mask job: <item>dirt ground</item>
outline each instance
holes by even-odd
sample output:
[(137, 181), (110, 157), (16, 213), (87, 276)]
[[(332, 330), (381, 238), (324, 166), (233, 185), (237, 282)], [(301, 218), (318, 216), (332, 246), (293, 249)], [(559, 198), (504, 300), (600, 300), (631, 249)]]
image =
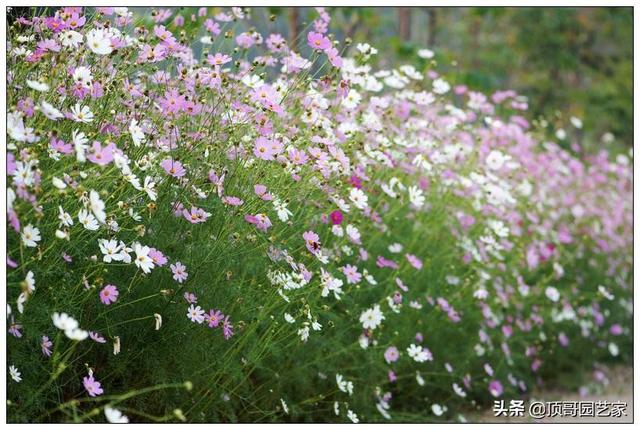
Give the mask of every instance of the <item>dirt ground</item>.
[(633, 371), (631, 367), (617, 367), (604, 370), (609, 382), (600, 394), (581, 396), (577, 393), (558, 390), (534, 391), (531, 398), (546, 402), (559, 401), (596, 402), (605, 400), (609, 402), (627, 402), (626, 414), (618, 418), (608, 417), (546, 417), (542, 419), (535, 419), (529, 416), (528, 411), (529, 401), (525, 401), (525, 416), (516, 418), (500, 416), (496, 418), (492, 408), (485, 412), (467, 416), (468, 422), (495, 423), (531, 423), (535, 422), (544, 423), (633, 423)]

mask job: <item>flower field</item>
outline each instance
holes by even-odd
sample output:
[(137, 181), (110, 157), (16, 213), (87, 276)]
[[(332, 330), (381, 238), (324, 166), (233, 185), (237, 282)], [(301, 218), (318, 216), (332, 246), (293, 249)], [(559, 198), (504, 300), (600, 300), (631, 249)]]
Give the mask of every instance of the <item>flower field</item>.
[(527, 98), (508, 89), (485, 95), (457, 84), (454, 76), (439, 73), (436, 51), (419, 50), (412, 61), (383, 71), (369, 64), (385, 50), (360, 40), (339, 40), (333, 35), (330, 11), (318, 8), (293, 45), (283, 34), (256, 31), (248, 8), (150, 9), (64, 7), (30, 11), (7, 23), (7, 420), (17, 422), (465, 422), (467, 412), (491, 404), (494, 399), (526, 398), (534, 387), (600, 363), (632, 363), (632, 153), (579, 153), (548, 137), (527, 113)]

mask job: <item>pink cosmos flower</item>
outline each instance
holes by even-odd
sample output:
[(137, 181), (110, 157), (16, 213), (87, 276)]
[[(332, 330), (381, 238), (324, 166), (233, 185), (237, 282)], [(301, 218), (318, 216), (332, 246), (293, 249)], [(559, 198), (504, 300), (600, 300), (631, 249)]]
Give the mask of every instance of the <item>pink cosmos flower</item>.
[(619, 324), (615, 324), (610, 327), (610, 333), (615, 336), (618, 336), (622, 334), (623, 333), (623, 329), (621, 325)]
[(306, 164), (309, 158), (304, 150), (299, 150), (294, 148), (290, 148), (288, 151), (288, 157), (291, 162), (296, 165), (302, 165)]
[(83, 384), (85, 389), (91, 397), (95, 397), (101, 395), (103, 392), (100, 382), (96, 381), (92, 375), (83, 378)]
[(321, 245), (319, 237), (315, 232), (311, 231), (306, 231), (308, 232), (303, 233), (303, 238), (305, 241), (306, 246), (309, 251), (310, 252), (315, 255), (320, 251)]
[(197, 303), (197, 298), (193, 293), (185, 292), (184, 295), (184, 297), (187, 302), (187, 303), (192, 304)]
[(253, 152), (255, 156), (261, 159), (268, 161), (274, 160), (276, 155), (282, 152), (282, 144), (275, 140), (261, 136), (256, 140)]
[(419, 258), (412, 254), (407, 254), (405, 255), (408, 261), (415, 269), (419, 270), (423, 267), (423, 263), (422, 262)]
[(93, 163), (104, 166), (110, 163), (114, 160), (114, 154), (115, 144), (111, 143), (103, 148), (98, 140), (94, 142), (90, 150), (89, 150), (86, 158)]
[(386, 267), (394, 269), (398, 269), (400, 267), (399, 266), (395, 261), (386, 259), (382, 256), (378, 256), (376, 263), (377, 267), (382, 268)]
[(267, 192), (267, 188), (265, 185), (259, 184), (255, 184), (254, 186), (254, 190), (255, 194), (263, 200), (268, 201), (269, 201), (273, 200), (273, 196)]
[(229, 316), (227, 315), (224, 320), (223, 323), (222, 329), (223, 331), (223, 335), (226, 340), (233, 336), (234, 332), (233, 331), (233, 326), (229, 320)]
[(108, 305), (117, 301), (119, 293), (117, 289), (114, 285), (109, 284), (102, 289), (100, 293), (100, 299), (103, 304)]
[(205, 222), (208, 218), (211, 215), (202, 209), (192, 206), (190, 211), (183, 209), (182, 213), (185, 219), (186, 219), (193, 224)]
[(168, 260), (167, 259), (162, 252), (161, 252), (154, 248), (150, 248), (148, 255), (153, 261), (154, 265), (155, 265), (160, 267), (166, 264)]
[(166, 90), (164, 97), (159, 100), (159, 104), (165, 113), (175, 113), (181, 110), (185, 104), (186, 100), (185, 96), (180, 94), (177, 89), (172, 89), (167, 91)]
[(390, 364), (398, 360), (399, 356), (399, 352), (397, 348), (395, 346), (391, 346), (389, 347), (388, 347), (384, 354), (385, 361), (389, 364)]
[(347, 280), (347, 283), (352, 284), (356, 284), (361, 281), (362, 276), (358, 271), (357, 267), (348, 264), (344, 266), (341, 269)]
[(341, 56), (340, 57), (339, 52), (335, 47), (331, 47), (325, 51), (330, 62), (333, 66), (337, 68), (341, 68), (343, 64), (343, 60)]
[(226, 204), (232, 206), (239, 206), (243, 204), (244, 202), (240, 198), (232, 196), (225, 196), (221, 199), (224, 204)]
[(283, 51), (286, 47), (286, 42), (284, 38), (279, 34), (270, 34), (266, 41), (267, 48), (273, 52), (279, 52)]
[(214, 54), (216, 55), (208, 55), (207, 58), (207, 63), (213, 66), (221, 66), (232, 61), (231, 57), (225, 54), (219, 53)]
[(339, 84), (338, 83), (337, 92), (338, 96), (342, 99), (346, 98), (349, 92), (350, 86), (350, 82), (347, 80), (342, 79), (344, 80), (341, 80)]
[(324, 51), (332, 47), (331, 41), (321, 33), (313, 32), (308, 32), (307, 37), (308, 45), (315, 50), (319, 50)]
[(106, 339), (100, 334), (96, 332), (92, 331), (89, 332), (89, 337), (96, 342), (99, 343), (103, 344), (106, 343)]
[(68, 154), (73, 152), (73, 147), (70, 143), (66, 143), (61, 139), (60, 139), (53, 137), (50, 142), (50, 147), (56, 151), (64, 154)]
[(7, 331), (15, 337), (18, 338), (22, 337), (22, 334), (20, 330), (22, 329), (22, 325), (21, 325), (18, 323), (12, 323)]
[(185, 266), (180, 262), (176, 262), (175, 265), (173, 264), (170, 265), (173, 275), (173, 279), (180, 283), (181, 283), (187, 279), (188, 275), (186, 271), (186, 266)]
[(267, 215), (263, 214), (258, 214), (254, 215), (245, 215), (245, 221), (255, 225), (259, 230), (266, 232), (272, 225), (270, 220)]
[(41, 343), (41, 349), (44, 356), (50, 357), (52, 353), (51, 348), (53, 344), (49, 339), (47, 336), (42, 336)]
[(503, 387), (499, 380), (492, 380), (489, 384), (489, 392), (490, 392), (492, 396), (497, 397), (501, 396), (503, 392)]
[(185, 176), (186, 171), (181, 162), (174, 160), (171, 158), (166, 158), (161, 162), (161, 166), (165, 171), (168, 174), (172, 176), (177, 178)]

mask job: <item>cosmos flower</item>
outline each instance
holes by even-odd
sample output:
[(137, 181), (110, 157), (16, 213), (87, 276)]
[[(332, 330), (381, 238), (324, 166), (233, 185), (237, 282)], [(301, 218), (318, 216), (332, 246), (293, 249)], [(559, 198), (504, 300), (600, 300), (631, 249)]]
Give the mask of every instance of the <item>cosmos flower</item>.
[(103, 288), (100, 292), (100, 299), (103, 304), (108, 305), (117, 301), (119, 293), (117, 288), (113, 285), (109, 284)]

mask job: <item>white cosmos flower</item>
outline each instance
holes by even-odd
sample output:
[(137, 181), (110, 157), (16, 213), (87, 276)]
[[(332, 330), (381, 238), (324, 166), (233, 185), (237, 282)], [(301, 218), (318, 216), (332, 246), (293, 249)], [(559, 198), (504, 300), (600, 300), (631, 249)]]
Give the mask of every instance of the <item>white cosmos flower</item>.
[(344, 377), (340, 374), (336, 374), (336, 382), (340, 391), (347, 393), (350, 395), (354, 394), (353, 393), (353, 383), (350, 381), (345, 380)]
[(70, 239), (70, 235), (68, 231), (64, 231), (57, 229), (55, 232), (55, 236), (59, 239), (64, 239), (68, 240)]
[(41, 92), (45, 92), (49, 90), (50, 89), (49, 85), (43, 82), (35, 80), (31, 80), (27, 79), (26, 84), (31, 88), (37, 91)]
[(155, 201), (157, 197), (157, 194), (154, 188), (155, 188), (155, 182), (154, 182), (152, 177), (148, 176), (146, 177), (145, 177), (143, 189), (147, 194), (149, 198), (153, 201)]
[(99, 222), (104, 224), (106, 221), (106, 214), (104, 210), (105, 206), (104, 202), (100, 199), (99, 195), (95, 190), (91, 190), (90, 193), (89, 205), (91, 210), (98, 220)]
[(41, 103), (40, 107), (40, 111), (49, 119), (55, 121), (59, 119), (64, 117), (64, 115), (57, 109), (54, 106), (43, 100)]
[(139, 147), (140, 145), (146, 141), (145, 135), (142, 129), (138, 124), (138, 122), (133, 118), (129, 126), (129, 131), (135, 146)]
[(412, 186), (408, 188), (409, 198), (412, 204), (417, 207), (420, 208), (424, 205), (425, 201), (425, 199), (423, 191), (419, 188), (415, 186)]
[(88, 147), (87, 142), (88, 144), (88, 139), (83, 132), (79, 132), (78, 130), (74, 130), (72, 134), (72, 141), (74, 144), (76, 155), (77, 161), (82, 162), (86, 161), (85, 153)]
[(25, 282), (27, 286), (27, 291), (32, 294), (35, 290), (35, 279), (33, 271), (29, 271), (26, 276), (25, 281)]
[(362, 210), (366, 208), (368, 203), (368, 198), (365, 193), (361, 190), (357, 188), (352, 188), (350, 192), (349, 198), (357, 208)]
[(385, 318), (380, 308), (380, 305), (376, 304), (373, 308), (368, 309), (363, 312), (358, 320), (362, 323), (364, 329), (374, 329), (380, 325)]
[(81, 224), (88, 230), (94, 231), (98, 229), (99, 225), (97, 220), (93, 214), (84, 209), (81, 209), (78, 214), (78, 219)]
[(57, 188), (61, 190), (65, 189), (67, 186), (65, 182), (62, 179), (55, 177), (53, 178), (52, 179), (52, 184)]
[(420, 346), (414, 345), (416, 344), (411, 344), (407, 349), (408, 355), (415, 360), (413, 361), (419, 362), (432, 361), (433, 359), (431, 352), (427, 349)]
[(488, 168), (492, 170), (498, 170), (502, 168), (506, 162), (512, 158), (498, 150), (492, 150), (489, 154), (485, 160)]
[(93, 78), (91, 72), (89, 68), (82, 66), (78, 66), (74, 71), (72, 77), (75, 82), (80, 84), (87, 88), (91, 87)]
[(73, 218), (66, 212), (64, 210), (60, 205), (59, 207), (59, 213), (58, 217), (62, 226), (71, 227), (74, 223)]
[(394, 243), (388, 246), (388, 250), (392, 253), (398, 253), (402, 252), (403, 248), (402, 244), (398, 243)]
[(71, 109), (72, 118), (76, 121), (84, 123), (88, 123), (93, 121), (94, 115), (88, 106), (81, 106), (79, 102)]
[(466, 393), (457, 383), (453, 383), (452, 386), (453, 389), (455, 393), (459, 396), (464, 398), (467, 394)]
[(24, 292), (22, 292), (18, 297), (16, 303), (18, 310), (21, 314), (24, 312), (24, 303), (26, 302), (27, 298), (27, 294)]
[(418, 50), (417, 54), (420, 58), (429, 59), (430, 59), (434, 57), (434, 53), (432, 50), (428, 49), (424, 48), (426, 49), (422, 49)]
[(23, 243), (28, 247), (36, 247), (38, 242), (41, 240), (40, 232), (38, 228), (33, 226), (30, 224), (23, 228), (21, 236)]
[(354, 423), (358, 423), (359, 421), (359, 420), (356, 413), (351, 410), (348, 410), (347, 413), (347, 417)]
[(295, 319), (288, 313), (284, 313), (284, 319), (289, 323), (294, 323), (295, 321)]
[(22, 380), (21, 375), (21, 374), (18, 370), (14, 365), (11, 365), (9, 368), (9, 372), (11, 377), (15, 382), (19, 382)]
[(80, 46), (83, 42), (83, 37), (81, 33), (71, 30), (70, 30), (59, 33), (59, 40), (63, 47), (70, 48), (76, 48)]
[(111, 42), (107, 34), (103, 30), (99, 29), (94, 29), (86, 34), (87, 45), (93, 53), (100, 55), (107, 55), (111, 53), (113, 49), (112, 50)]
[(138, 267), (145, 273), (149, 273), (154, 266), (153, 260), (149, 256), (150, 249), (148, 246), (144, 246), (138, 243), (134, 243), (134, 252), (136, 253), (135, 264)]
[(106, 418), (109, 423), (114, 423), (118, 424), (123, 423), (129, 423), (129, 418), (125, 415), (123, 415), (121, 411), (117, 409), (113, 408), (109, 405), (104, 406), (104, 413)]
[(74, 328), (76, 329), (66, 330), (64, 332), (67, 337), (72, 340), (80, 341), (84, 340), (88, 337), (89, 333), (86, 331), (79, 328)]
[(444, 80), (440, 78), (439, 78), (433, 81), (433, 92), (441, 95), (447, 93), (451, 88), (450, 84)]
[(61, 313), (53, 312), (52, 319), (54, 326), (63, 331), (71, 330), (75, 329), (79, 327), (79, 323), (74, 318), (70, 316), (66, 313)]
[(199, 306), (195, 306), (191, 304), (188, 310), (187, 317), (193, 322), (200, 324), (204, 321), (205, 317), (204, 318), (205, 311)]
[(556, 302), (560, 299), (560, 294), (558, 290), (554, 287), (551, 286), (546, 288), (545, 293), (546, 297), (550, 299), (551, 301)]
[(438, 404), (434, 404), (431, 406), (432, 412), (437, 416), (441, 416), (445, 411), (446, 413), (447, 408)]
[(116, 240), (110, 239), (111, 240), (104, 239), (100, 239), (98, 242), (100, 250), (103, 254), (103, 261), (107, 263), (114, 261), (123, 261), (123, 256), (121, 253), (124, 243), (121, 242), (119, 245)]
[(31, 162), (27, 162), (18, 161), (16, 164), (16, 169), (13, 174), (15, 183), (19, 184), (23, 184), (27, 186), (33, 185), (34, 181), (34, 174)]

